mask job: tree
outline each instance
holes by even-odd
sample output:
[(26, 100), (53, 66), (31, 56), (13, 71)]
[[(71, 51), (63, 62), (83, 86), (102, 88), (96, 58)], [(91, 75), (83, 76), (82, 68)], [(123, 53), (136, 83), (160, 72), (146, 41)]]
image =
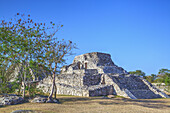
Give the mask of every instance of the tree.
[(163, 83), (167, 84), (165, 85), (170, 85), (170, 70), (166, 69), (160, 69), (158, 73), (158, 77), (157, 81)]
[(146, 76), (146, 80), (147, 80), (152, 83), (155, 82), (155, 81), (157, 77), (157, 75), (156, 74), (152, 74), (148, 76)]
[(128, 73), (133, 74), (137, 76), (145, 78), (145, 73), (140, 70), (135, 70), (137, 71), (131, 71)]
[(19, 77), (21, 80), (21, 81), (23, 88), (23, 97), (25, 97), (25, 93), (26, 79), (31, 75), (28, 75), (28, 73), (29, 61), (32, 60), (36, 61), (37, 59), (37, 54), (41, 48), (41, 43), (40, 43), (44, 36), (46, 35), (44, 31), (45, 27), (41, 28), (42, 24), (36, 23), (34, 23), (32, 19), (31, 19), (29, 14), (27, 18), (28, 19), (24, 19), (24, 15), (20, 15), (18, 12), (16, 16), (14, 19), (12, 19), (9, 21), (2, 20), (1, 24), (0, 22), (0, 37), (1, 49), (0, 51), (1, 55), (1, 59), (5, 59), (4, 60), (9, 62), (8, 69), (11, 65), (16, 64), (18, 65), (16, 65), (19, 69)]
[(18, 13), (17, 13), (16, 17), (10, 21), (8, 21), (2, 20), (0, 24), (0, 64), (3, 65), (4, 61), (8, 61), (9, 62), (7, 66), (5, 67), (9, 68), (11, 65), (15, 64), (18, 66), (19, 70), (19, 74), (18, 78), (19, 78), (23, 86), (23, 97), (25, 97), (25, 93), (26, 81), (31, 78), (30, 72), (29, 68), (31, 67), (30, 62), (34, 62), (37, 67), (41, 67), (44, 69), (48, 70), (53, 79), (52, 89), (48, 99), (52, 101), (52, 96), (54, 92), (54, 89), (56, 89), (55, 78), (56, 74), (58, 74), (59, 70), (59, 66), (63, 64), (65, 61), (64, 59), (66, 55), (71, 55), (71, 50), (76, 47), (75, 46), (71, 41), (58, 40), (55, 35), (58, 31), (64, 25), (60, 25), (56, 26), (52, 21), (48, 27), (45, 23), (36, 23), (31, 19), (29, 14), (24, 20), (25, 16)]
[(65, 40), (59, 41), (57, 41), (54, 37), (54, 40), (51, 39), (50, 42), (50, 46), (46, 47), (45, 54), (45, 58), (43, 59), (46, 63), (47, 67), (48, 66), (51, 73), (52, 79), (52, 86), (50, 94), (48, 98), (48, 101), (51, 101), (49, 102), (53, 101), (52, 96), (55, 90), (55, 98), (56, 96), (56, 86), (55, 81), (56, 83), (55, 76), (58, 74), (59, 70), (58, 70), (60, 65), (65, 62), (64, 57), (67, 55), (71, 55), (71, 53), (72, 55), (71, 50), (76, 47), (75, 46), (74, 43), (73, 45), (71, 41), (67, 42), (63, 41)]
[(1, 62), (0, 69), (0, 93), (8, 93), (10, 89), (8, 88), (9, 84), (7, 82), (9, 79), (9, 77), (6, 71), (7, 71), (7, 68), (8, 62), (3, 62), (3, 66)]

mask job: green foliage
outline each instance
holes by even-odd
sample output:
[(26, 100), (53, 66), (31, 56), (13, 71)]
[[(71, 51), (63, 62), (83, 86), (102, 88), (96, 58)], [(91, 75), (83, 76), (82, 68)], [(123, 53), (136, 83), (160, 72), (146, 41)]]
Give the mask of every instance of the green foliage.
[(11, 81), (11, 93), (14, 93), (16, 90), (17, 89), (21, 88), (20, 87), (20, 85), (17, 81), (13, 81), (12, 83)]
[(170, 84), (170, 70), (166, 69), (160, 69), (158, 73), (157, 83), (158, 82), (164, 83), (169, 86)]
[(0, 94), (5, 93), (10, 93), (10, 91), (9, 84), (4, 83), (0, 83)]
[[(64, 59), (65, 55), (70, 55), (72, 49), (76, 47), (75, 46), (71, 41), (58, 40), (58, 38), (54, 36), (63, 25), (54, 26), (56, 25), (52, 21), (48, 27), (47, 24), (43, 23), (37, 23), (32, 20), (34, 19), (31, 19), (30, 15), (25, 16), (18, 13), (17, 14), (17, 15), (9, 21), (2, 20), (0, 24), (0, 67), (1, 65), (0, 77), (2, 87), (9, 82), (8, 74), (6, 73), (12, 73), (16, 65), (19, 69), (18, 81), (20, 85), (19, 86), (21, 89), (21, 82), (25, 90), (26, 82), (26, 81), (30, 81), (32, 79), (32, 75), (30, 71), (30, 67), (31, 69), (32, 67), (37, 74), (38, 77), (39, 75), (38, 73), (40, 68), (43, 69), (48, 72), (51, 76), (57, 74), (59, 71), (59, 66), (63, 64), (65, 61)], [(31, 95), (34, 91), (34, 87), (33, 89), (31, 85), (28, 89)], [(13, 88), (16, 88), (19, 87), (14, 84), (13, 83)], [(5, 70), (3, 69), (5, 66)], [(25, 95), (25, 93), (22, 94)], [(52, 33), (50, 32), (53, 31)]]
[(170, 70), (166, 69), (160, 69), (157, 75), (155, 74), (150, 74), (152, 75), (145, 76), (145, 73), (140, 70), (132, 71), (128, 72), (131, 74), (138, 75), (136, 76), (142, 77), (152, 83), (154, 82), (157, 83), (164, 83), (169, 86), (170, 86)]
[(29, 97), (34, 97), (35, 96), (37, 92), (36, 83), (31, 83), (26, 86), (26, 90), (28, 91)]
[(157, 77), (157, 75), (156, 74), (152, 74), (148, 76), (147, 75), (145, 79), (152, 83), (155, 82), (155, 81)]
[(131, 71), (128, 73), (133, 74), (137, 76), (145, 78), (145, 73), (140, 70), (135, 70), (137, 71)]

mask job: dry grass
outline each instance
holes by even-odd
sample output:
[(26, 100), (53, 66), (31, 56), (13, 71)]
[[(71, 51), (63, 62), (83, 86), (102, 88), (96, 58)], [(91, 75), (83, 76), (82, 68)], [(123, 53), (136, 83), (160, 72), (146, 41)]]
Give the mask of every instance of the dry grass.
[(0, 113), (9, 113), (16, 110), (34, 110), (38, 112), (39, 113), (170, 113), (170, 99), (140, 99), (136, 100), (121, 98), (119, 97), (111, 99), (105, 99), (101, 97), (92, 97), (88, 98), (84, 97), (66, 96), (58, 96), (58, 97), (61, 102), (61, 104), (46, 103), (40, 104), (34, 103), (36, 104), (30, 103), (26, 103), (22, 104), (14, 105), (3, 107), (0, 108)]

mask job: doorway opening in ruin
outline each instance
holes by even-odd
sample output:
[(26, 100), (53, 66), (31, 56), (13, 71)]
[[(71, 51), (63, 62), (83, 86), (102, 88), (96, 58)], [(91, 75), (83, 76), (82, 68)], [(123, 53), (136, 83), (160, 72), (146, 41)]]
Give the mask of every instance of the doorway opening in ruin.
[(105, 79), (103, 75), (101, 82), (101, 84), (105, 84)]
[(78, 62), (78, 69), (80, 69), (80, 62)]
[(85, 63), (85, 69), (87, 69), (87, 63)]

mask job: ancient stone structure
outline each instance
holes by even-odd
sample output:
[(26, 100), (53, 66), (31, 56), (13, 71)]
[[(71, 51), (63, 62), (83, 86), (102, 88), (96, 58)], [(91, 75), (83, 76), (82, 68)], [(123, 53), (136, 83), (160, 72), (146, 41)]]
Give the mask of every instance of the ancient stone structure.
[[(89, 53), (77, 56), (75, 58), (72, 64), (65, 66), (61, 69), (61, 74), (56, 76), (57, 92), (57, 94), (71, 95), (82, 96), (98, 96), (113, 95), (117, 95), (133, 99), (139, 99), (158, 98), (162, 98), (160, 97), (168, 98), (168, 96), (167, 95), (151, 85), (151, 84), (144, 79), (130, 74), (125, 70), (122, 68), (115, 65), (111, 59), (111, 56), (108, 54), (96, 52), (92, 52), (94, 53)], [(42, 89), (46, 93), (50, 91), (51, 82), (50, 77), (44, 79), (39, 83), (38, 88)]]
[[(27, 67), (29, 67), (29, 71), (26, 73), (32, 76), (30, 77), (32, 78), (28, 79), (26, 77), (26, 82), (32, 82), (39, 81), (46, 77), (48, 73), (44, 70), (43, 69), (40, 65), (38, 68), (38, 70), (36, 70), (32, 68), (31, 69), (27, 64)], [(10, 79), (9, 77), (10, 81), (11, 82), (15, 81), (18, 77), (21, 77), (20, 72), (24, 71), (23, 67), (24, 67), (26, 66), (21, 64), (19, 65), (13, 65), (10, 67), (14, 69), (13, 73), (10, 74)]]
[(170, 93), (170, 86), (166, 85), (164, 84), (166, 83), (152, 83), (153, 86), (159, 89), (164, 92), (169, 93)]

